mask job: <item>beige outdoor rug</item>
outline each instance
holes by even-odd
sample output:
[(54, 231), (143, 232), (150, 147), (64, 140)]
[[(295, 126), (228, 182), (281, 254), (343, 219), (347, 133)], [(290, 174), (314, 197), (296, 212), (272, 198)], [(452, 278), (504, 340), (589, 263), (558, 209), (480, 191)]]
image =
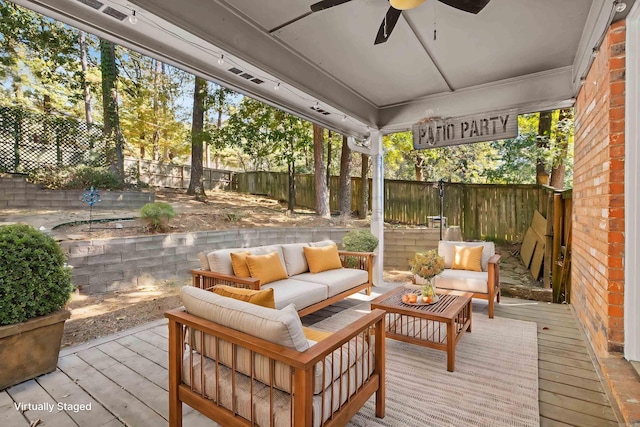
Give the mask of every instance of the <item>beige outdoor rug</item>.
[[(353, 417), (349, 426), (401, 426), (406, 427), (445, 426), (539, 426), (537, 347), (537, 329), (535, 323), (501, 318), (488, 319), (485, 313), (473, 316), (472, 332), (465, 334), (458, 343), (456, 351), (455, 372), (451, 373), (446, 370), (446, 356), (445, 352), (387, 339), (386, 346), (386, 417), (382, 419), (375, 418), (373, 398)], [(311, 326), (315, 328), (330, 331), (338, 330), (364, 314), (353, 309), (335, 315)]]

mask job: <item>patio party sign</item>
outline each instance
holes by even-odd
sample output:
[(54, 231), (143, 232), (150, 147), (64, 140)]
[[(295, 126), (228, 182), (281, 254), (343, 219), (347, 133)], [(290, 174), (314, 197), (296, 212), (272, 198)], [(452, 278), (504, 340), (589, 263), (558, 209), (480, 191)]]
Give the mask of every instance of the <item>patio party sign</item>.
[(511, 138), (518, 135), (517, 116), (517, 110), (512, 110), (484, 113), (464, 117), (444, 119), (440, 118), (426, 119), (413, 126), (413, 145), (416, 150), (488, 141)]

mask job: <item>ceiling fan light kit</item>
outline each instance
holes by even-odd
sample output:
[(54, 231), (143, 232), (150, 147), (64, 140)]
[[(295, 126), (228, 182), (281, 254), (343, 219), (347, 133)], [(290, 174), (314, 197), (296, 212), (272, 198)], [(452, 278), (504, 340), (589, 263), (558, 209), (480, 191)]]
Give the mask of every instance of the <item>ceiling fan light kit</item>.
[(394, 8), (400, 10), (407, 10), (412, 9), (420, 5), (426, 1), (424, 0), (390, 0), (390, 5)]
[[(407, 10), (415, 8), (421, 5), (426, 0), (389, 0), (390, 6), (386, 13), (380, 26), (374, 42), (375, 45), (386, 42), (390, 36), (403, 10)], [(437, 0), (451, 7), (468, 13), (477, 14), (488, 4), (490, 0)], [(322, 0), (311, 5), (310, 8), (312, 12), (317, 12), (328, 9), (348, 2), (352, 0)]]

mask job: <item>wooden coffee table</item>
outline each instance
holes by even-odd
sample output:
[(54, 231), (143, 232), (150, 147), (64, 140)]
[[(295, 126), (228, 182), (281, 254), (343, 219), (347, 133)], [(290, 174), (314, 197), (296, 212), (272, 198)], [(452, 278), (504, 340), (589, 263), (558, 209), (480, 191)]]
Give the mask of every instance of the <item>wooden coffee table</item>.
[[(403, 287), (399, 287), (377, 298), (371, 302), (371, 309), (379, 308), (387, 311), (386, 322), (386, 337), (432, 348), (447, 351), (447, 370), (453, 373), (455, 362), (455, 346), (465, 331), (471, 332), (472, 314), (472, 293), (466, 292), (443, 290), (436, 291), (440, 298), (437, 303), (430, 305), (410, 305), (402, 303), (401, 298), (403, 294), (412, 291)], [(413, 290), (415, 294), (420, 290)]]

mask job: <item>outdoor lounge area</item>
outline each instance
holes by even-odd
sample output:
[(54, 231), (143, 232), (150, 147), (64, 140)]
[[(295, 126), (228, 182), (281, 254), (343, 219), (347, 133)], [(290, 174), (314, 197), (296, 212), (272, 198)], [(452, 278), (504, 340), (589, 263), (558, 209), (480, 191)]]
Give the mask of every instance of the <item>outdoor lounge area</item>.
[[(496, 307), (496, 319), (489, 320), (485, 301), (474, 303), (473, 330), (461, 340), (457, 348), (455, 372), (447, 372), (444, 353), (430, 349), (387, 339), (386, 376), (386, 416), (380, 420), (374, 416), (374, 396), (352, 418), (349, 425), (358, 426), (504, 425), (541, 426), (618, 426), (611, 404), (583, 332), (568, 306), (505, 298)], [(0, 423), (4, 426), (30, 426), (38, 419), (45, 426), (157, 426), (168, 425), (169, 413), (168, 382), (168, 330), (166, 320), (161, 320), (61, 351), (57, 371), (0, 392)], [(381, 295), (384, 289), (374, 288), (371, 296), (358, 294), (303, 318), (303, 324), (323, 330), (335, 330), (368, 312), (370, 300)], [(183, 426), (210, 426), (215, 424), (196, 411), (184, 405)], [(43, 405), (38, 408), (15, 409), (21, 403)], [(520, 347), (504, 346), (505, 338)]]

